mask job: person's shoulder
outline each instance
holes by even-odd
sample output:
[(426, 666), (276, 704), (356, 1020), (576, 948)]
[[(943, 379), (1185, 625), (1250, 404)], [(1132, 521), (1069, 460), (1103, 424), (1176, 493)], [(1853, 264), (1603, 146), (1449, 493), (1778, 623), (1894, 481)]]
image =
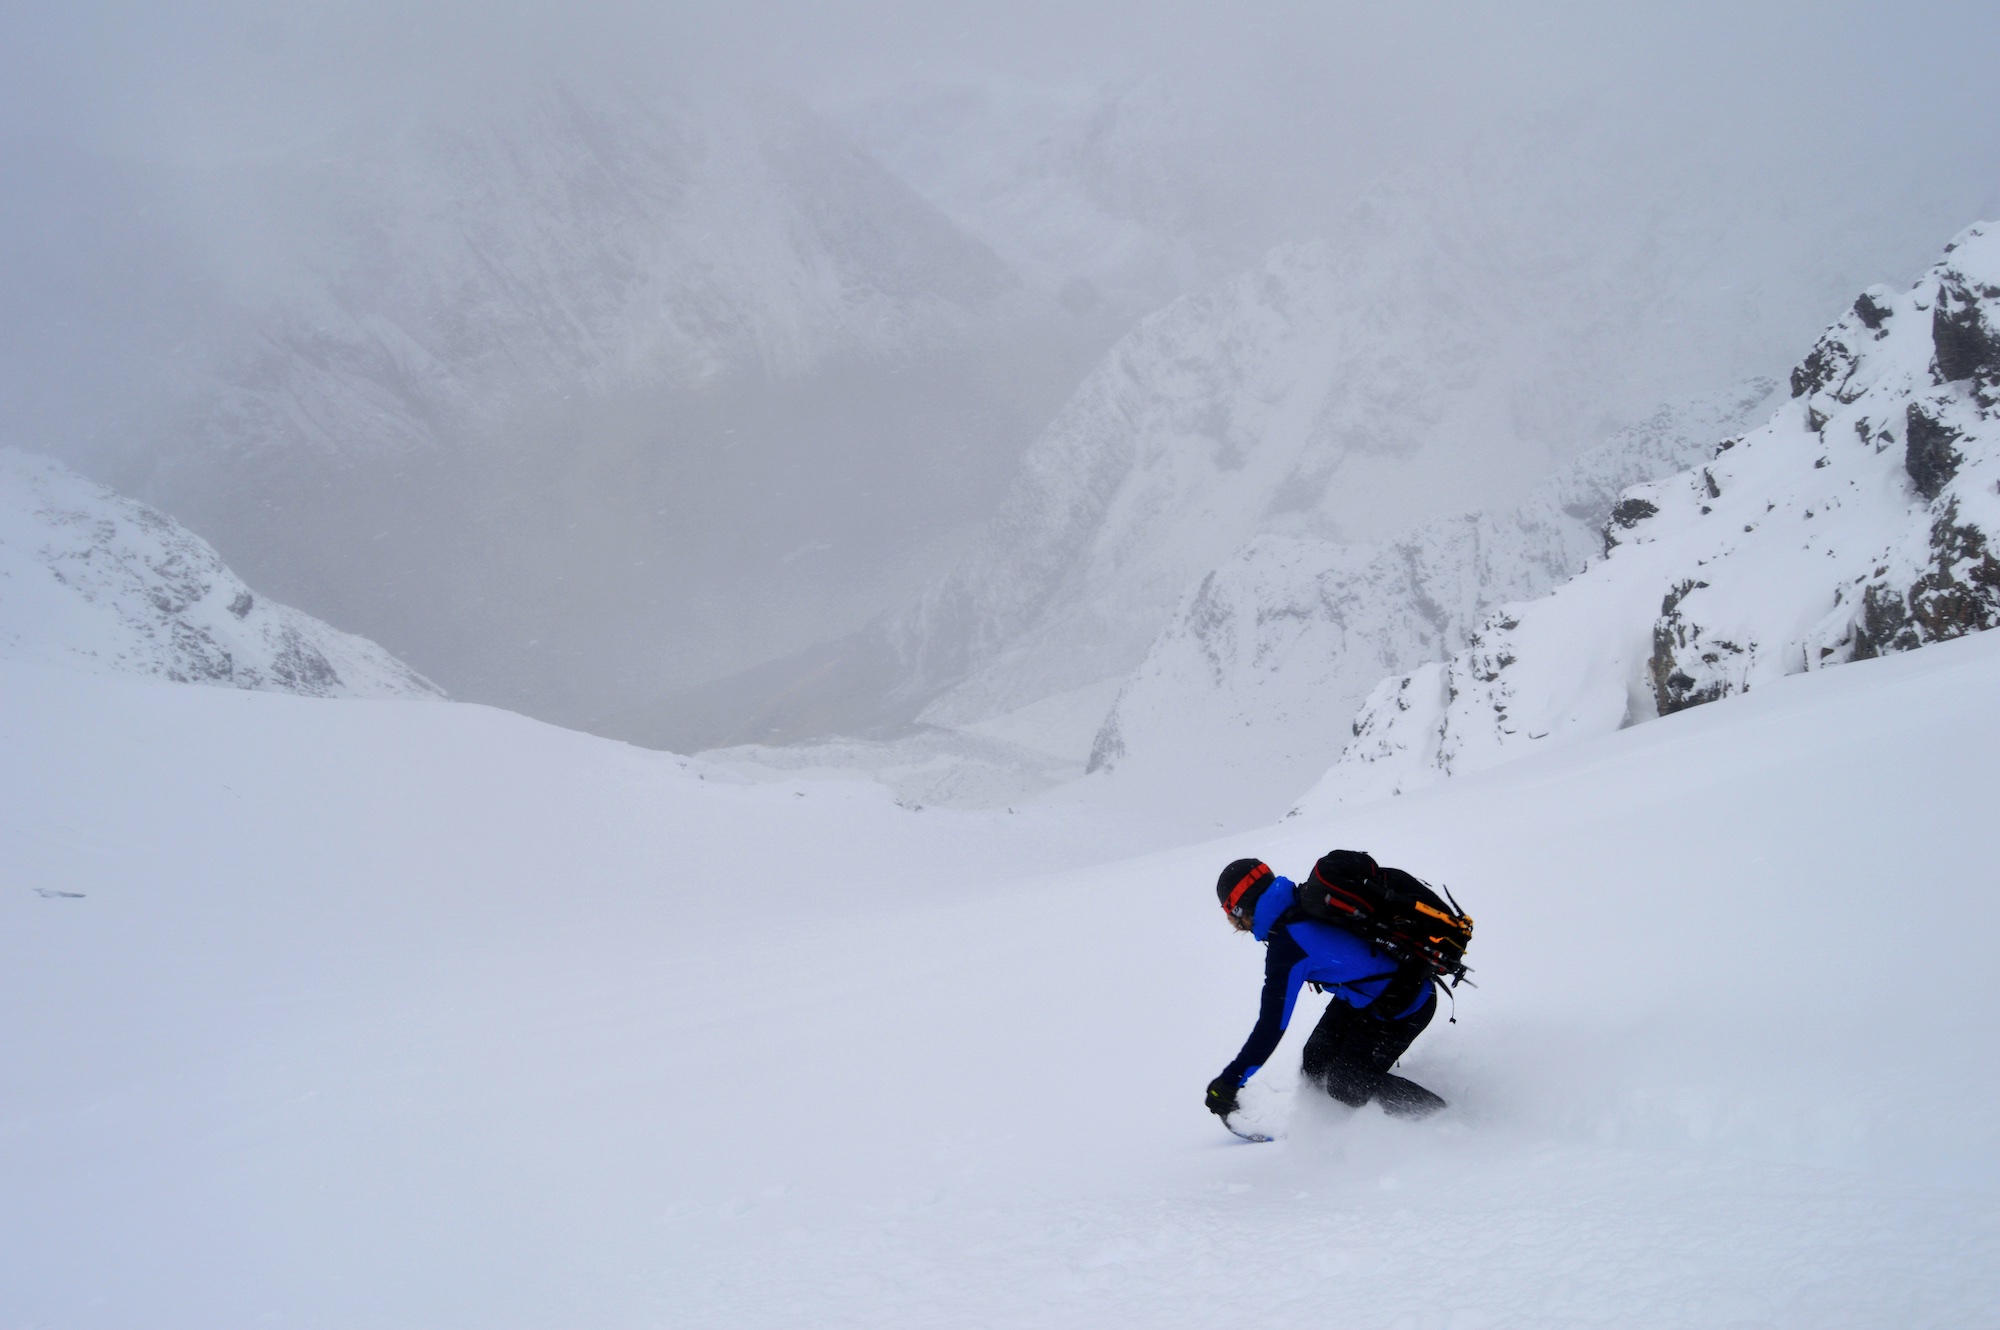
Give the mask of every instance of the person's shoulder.
[(1275, 877), (1260, 897), (1253, 912), (1253, 935), (1260, 940), (1268, 942), (1273, 931), (1293, 908), (1296, 898), (1293, 880), (1280, 876)]

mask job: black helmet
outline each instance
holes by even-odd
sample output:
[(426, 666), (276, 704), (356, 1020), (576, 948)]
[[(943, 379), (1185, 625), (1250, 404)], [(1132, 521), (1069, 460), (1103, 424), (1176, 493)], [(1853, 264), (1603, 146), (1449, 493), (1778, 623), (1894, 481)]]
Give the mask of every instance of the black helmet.
[(1224, 910), (1232, 919), (1241, 923), (1249, 919), (1261, 894), (1273, 879), (1273, 870), (1260, 859), (1244, 858), (1233, 862), (1223, 869), (1217, 881), (1217, 897)]

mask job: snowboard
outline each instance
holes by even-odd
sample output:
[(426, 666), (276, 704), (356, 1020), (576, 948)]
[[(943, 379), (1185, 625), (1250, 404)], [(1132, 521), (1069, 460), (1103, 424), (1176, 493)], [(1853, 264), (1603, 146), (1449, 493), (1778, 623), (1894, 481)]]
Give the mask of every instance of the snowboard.
[(1227, 1130), (1243, 1141), (1251, 1143), (1270, 1143), (1280, 1138), (1276, 1135), (1268, 1134), (1248, 1124), (1241, 1126), (1231, 1121), (1239, 1114), (1233, 1113), (1221, 1116), (1220, 1120)]
[[(1442, 1097), (1414, 1082), (1393, 1074), (1387, 1074), (1371, 1099), (1388, 1116), (1413, 1121), (1428, 1117), (1448, 1106)], [(1219, 1119), (1231, 1134), (1248, 1143), (1269, 1143), (1283, 1138), (1281, 1101), (1274, 1096), (1267, 1096), (1248, 1114), (1241, 1108)]]

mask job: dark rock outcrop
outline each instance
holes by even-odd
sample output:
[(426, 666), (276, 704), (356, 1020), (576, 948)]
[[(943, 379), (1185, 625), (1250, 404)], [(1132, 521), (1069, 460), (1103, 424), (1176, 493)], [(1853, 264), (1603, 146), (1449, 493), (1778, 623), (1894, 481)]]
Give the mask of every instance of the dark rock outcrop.
[(1933, 311), (1933, 336), (1937, 381), (1942, 384), (1973, 378), (1989, 384), (2000, 379), (2000, 338), (1985, 319), (1981, 297), (2000, 298), (2000, 290), (1973, 291), (1966, 283), (1942, 282)]
[(1871, 331), (1879, 331), (1892, 312), (1890, 307), (1877, 302), (1870, 293), (1864, 293), (1854, 303), (1853, 310), (1864, 326)]
[(1959, 520), (1958, 504), (1952, 503), (1932, 525), (1930, 539), (1931, 565), (1905, 591), (1880, 583), (1867, 586), (1854, 634), (1853, 659), (1866, 659), (1960, 637), (2000, 625), (2000, 565), (1984, 530)]
[(1603, 530), (1603, 541), (1604, 551), (1608, 555), (1619, 543), (1615, 530), (1632, 530), (1641, 522), (1657, 514), (1659, 510), (1656, 505), (1642, 498), (1626, 498), (1615, 505)]
[(1743, 650), (1736, 642), (1716, 641), (1703, 645), (1701, 625), (1689, 622), (1680, 612), (1680, 606), (1690, 593), (1708, 587), (1708, 582), (1689, 579), (1676, 584), (1663, 599), (1660, 617), (1653, 628), (1653, 651), (1647, 666), (1657, 712), (1663, 716), (1720, 699), (1732, 690), (1727, 678), (1716, 676), (1698, 678), (1682, 665), (1684, 655), (1693, 654), (1705, 665), (1717, 665), (1724, 655), (1741, 655)]
[(1791, 396), (1798, 398), (1825, 390), (1832, 385), (1843, 380), (1853, 371), (1853, 353), (1831, 333), (1816, 345), (1790, 375)]
[(1955, 446), (1960, 437), (1958, 431), (1938, 421), (1919, 403), (1911, 403), (1906, 410), (1906, 469), (1918, 491), (1927, 501), (1935, 500), (1957, 472), (1963, 460)]

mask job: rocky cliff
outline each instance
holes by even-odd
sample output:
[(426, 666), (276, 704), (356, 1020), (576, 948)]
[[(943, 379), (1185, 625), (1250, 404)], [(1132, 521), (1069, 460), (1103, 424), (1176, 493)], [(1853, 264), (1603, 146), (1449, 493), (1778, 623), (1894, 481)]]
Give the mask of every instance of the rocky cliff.
[(1760, 429), (1722, 442), (1705, 464), (1624, 492), (1604, 530), (1609, 556), (1545, 599), (1506, 606), (1486, 619), (1464, 651), (1377, 686), (1357, 715), (1352, 742), (1304, 807), (1387, 794), (1749, 690), (1770, 679), (1981, 631), (2000, 621), (2000, 565), (1991, 541), (2000, 529), (2000, 227), (1982, 223), (1958, 235), (1939, 262), (1905, 292), (1871, 286), (1790, 375), (1790, 397)]

